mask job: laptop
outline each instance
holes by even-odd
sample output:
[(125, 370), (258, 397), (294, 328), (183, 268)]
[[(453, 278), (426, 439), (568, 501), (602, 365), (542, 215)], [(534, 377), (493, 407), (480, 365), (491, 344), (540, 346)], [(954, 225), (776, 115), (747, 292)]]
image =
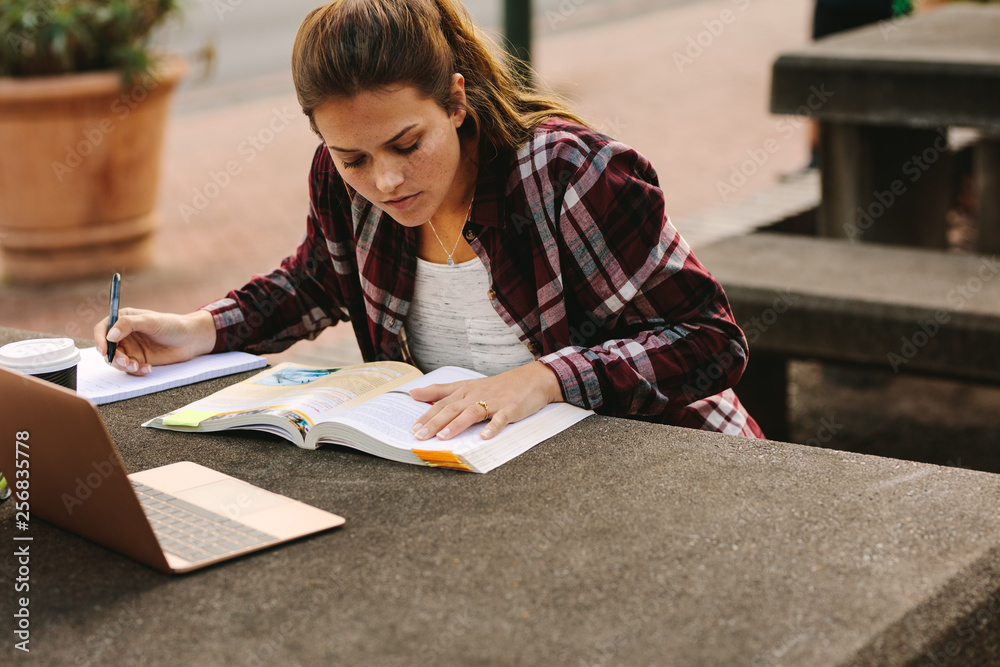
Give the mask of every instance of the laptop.
[(344, 524), (342, 517), (263, 489), (192, 462), (180, 462), (128, 475), (95, 405), (70, 390), (35, 378), (0, 368), (0, 466), (15, 492), (13, 500), (19, 502), (17, 481), (25, 480), (30, 513), (161, 571), (171, 573), (187, 572)]

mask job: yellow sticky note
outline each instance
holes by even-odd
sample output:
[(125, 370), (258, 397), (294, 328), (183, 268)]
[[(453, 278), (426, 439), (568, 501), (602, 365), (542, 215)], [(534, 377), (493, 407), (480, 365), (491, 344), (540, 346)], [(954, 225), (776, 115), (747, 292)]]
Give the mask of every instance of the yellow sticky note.
[(197, 427), (205, 420), (217, 414), (213, 412), (194, 410), (183, 410), (163, 418), (162, 423), (166, 426), (178, 426)]
[(462, 460), (461, 458), (450, 451), (442, 450), (424, 450), (412, 449), (429, 467), (443, 467), (471, 471), (471, 467)]

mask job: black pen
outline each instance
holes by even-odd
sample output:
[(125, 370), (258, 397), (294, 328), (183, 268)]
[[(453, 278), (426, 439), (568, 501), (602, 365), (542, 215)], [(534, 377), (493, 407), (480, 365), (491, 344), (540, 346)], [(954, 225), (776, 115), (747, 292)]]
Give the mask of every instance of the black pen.
[[(110, 314), (108, 326), (108, 332), (114, 326), (117, 321), (119, 312), (120, 290), (120, 285), (121, 279), (120, 274), (115, 273), (112, 279), (110, 291)], [(116, 343), (108, 341), (107, 344), (107, 361), (112, 364), (115, 354), (116, 348)]]

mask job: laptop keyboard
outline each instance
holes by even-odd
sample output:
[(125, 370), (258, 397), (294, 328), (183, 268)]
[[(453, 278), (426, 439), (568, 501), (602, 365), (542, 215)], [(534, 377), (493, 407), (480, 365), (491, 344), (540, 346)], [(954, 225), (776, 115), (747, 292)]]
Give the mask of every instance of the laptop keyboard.
[(146, 515), (164, 551), (191, 562), (198, 562), (272, 542), (277, 538), (173, 496), (132, 480), (135, 490)]

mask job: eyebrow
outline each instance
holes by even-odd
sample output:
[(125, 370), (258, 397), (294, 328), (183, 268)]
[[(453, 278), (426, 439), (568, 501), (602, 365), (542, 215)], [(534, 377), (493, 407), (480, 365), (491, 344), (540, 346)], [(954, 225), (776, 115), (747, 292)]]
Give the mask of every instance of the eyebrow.
[[(402, 130), (396, 135), (387, 141), (382, 145), (387, 145), (396, 141), (412, 129), (417, 126), (417, 123), (413, 123)], [(343, 153), (352, 153), (361, 152), (361, 149), (348, 149), (340, 148), (327, 144), (330, 149)]]

